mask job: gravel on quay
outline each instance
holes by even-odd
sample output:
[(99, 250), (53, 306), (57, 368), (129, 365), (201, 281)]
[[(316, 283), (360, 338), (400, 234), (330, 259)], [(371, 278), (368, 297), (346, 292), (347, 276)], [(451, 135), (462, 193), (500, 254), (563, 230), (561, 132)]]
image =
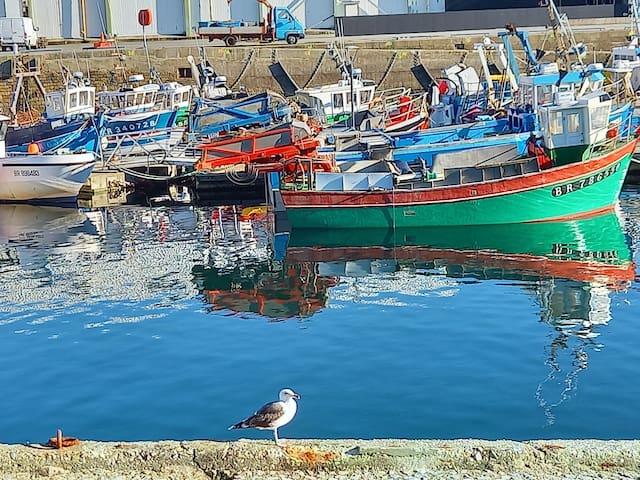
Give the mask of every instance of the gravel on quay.
[(501, 479), (543, 480), (552, 479), (640, 479), (640, 440), (579, 440), (491, 441), (467, 439), (462, 440), (303, 440), (288, 440), (284, 448), (277, 447), (273, 441), (257, 440), (242, 440), (230, 442), (208, 441), (110, 442), (82, 441), (76, 445), (58, 449), (38, 444), (0, 445), (0, 480), (25, 480), (49, 478), (71, 480), (153, 480), (308, 479), (335, 479), (339, 480), (362, 479), (445, 479), (449, 480), (478, 479), (488, 480)]

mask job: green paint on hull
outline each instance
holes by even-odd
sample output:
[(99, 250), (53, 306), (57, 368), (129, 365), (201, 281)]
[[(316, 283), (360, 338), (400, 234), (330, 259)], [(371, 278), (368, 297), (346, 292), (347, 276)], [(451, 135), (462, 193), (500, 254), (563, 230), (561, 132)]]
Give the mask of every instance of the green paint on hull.
[(314, 247), (330, 248), (380, 246), (390, 248), (414, 246), (426, 246), (433, 250), (452, 250), (457, 251), (484, 250), (503, 254), (544, 256), (554, 260), (571, 261), (589, 261), (612, 265), (624, 265), (633, 259), (618, 216), (614, 212), (568, 221), (492, 225), (386, 229), (292, 229), (287, 248)]
[(584, 160), (583, 155), (584, 157), (585, 152), (589, 149), (589, 145), (576, 145), (578, 146), (556, 148), (548, 153), (552, 159), (555, 166), (560, 166), (574, 163), (577, 161)]
[(380, 206), (354, 207), (341, 207), (336, 205), (329, 208), (287, 208), (287, 214), (292, 228), (407, 228), (431, 226), (480, 225), (508, 224), (567, 218), (615, 205), (627, 170), (631, 160), (631, 155), (625, 155), (619, 162), (604, 170), (580, 177), (584, 182), (581, 188), (569, 186), (565, 183), (510, 194), (478, 199), (408, 206), (395, 206), (391, 204)]
[(188, 106), (183, 106), (185, 107), (180, 107), (177, 111), (176, 119), (175, 121), (175, 125), (179, 127), (186, 126), (188, 123), (188, 119), (190, 112), (190, 110)]
[(327, 116), (327, 123), (330, 125), (346, 121), (351, 117), (350, 113), (341, 113), (343, 114), (331, 115)]

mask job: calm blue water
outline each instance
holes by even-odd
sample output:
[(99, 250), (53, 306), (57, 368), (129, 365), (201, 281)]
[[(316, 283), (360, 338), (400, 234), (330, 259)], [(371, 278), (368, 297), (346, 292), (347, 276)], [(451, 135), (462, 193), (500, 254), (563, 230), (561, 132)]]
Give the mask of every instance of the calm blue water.
[[(272, 438), (270, 432), (226, 430), (289, 385), (302, 394), (297, 417), (279, 432), (283, 438), (597, 438), (637, 438), (639, 430), (640, 295), (635, 266), (620, 274), (624, 285), (606, 288), (587, 267), (559, 265), (571, 274), (550, 273), (543, 257), (523, 258), (516, 253), (456, 256), (455, 246), (435, 257), (456, 257), (456, 261), (408, 260), (419, 253), (401, 248), (369, 262), (370, 251), (300, 250), (284, 252), (281, 242), (270, 248), (268, 219), (243, 220), (231, 209), (119, 207), (90, 212), (0, 205), (0, 443), (43, 442), (59, 429), (80, 439), (121, 440)], [(623, 246), (616, 254), (638, 259), (634, 239), (640, 238), (640, 192), (627, 190), (620, 204)]]

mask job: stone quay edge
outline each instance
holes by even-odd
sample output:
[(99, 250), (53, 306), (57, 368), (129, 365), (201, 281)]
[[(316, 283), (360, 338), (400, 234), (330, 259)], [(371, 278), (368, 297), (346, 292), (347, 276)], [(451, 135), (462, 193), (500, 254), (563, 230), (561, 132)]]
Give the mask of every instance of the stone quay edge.
[(289, 439), (283, 449), (270, 440), (241, 440), (228, 442), (203, 440), (143, 442), (109, 442), (81, 441), (78, 445), (57, 449), (38, 444), (0, 445), (0, 480), (26, 480), (48, 478), (71, 480), (118, 480), (151, 479), (155, 480), (301, 479), (530, 479), (640, 479), (640, 440), (571, 440), (493, 441), (469, 439), (453, 440), (398, 440), (390, 439), (368, 440), (309, 440)]

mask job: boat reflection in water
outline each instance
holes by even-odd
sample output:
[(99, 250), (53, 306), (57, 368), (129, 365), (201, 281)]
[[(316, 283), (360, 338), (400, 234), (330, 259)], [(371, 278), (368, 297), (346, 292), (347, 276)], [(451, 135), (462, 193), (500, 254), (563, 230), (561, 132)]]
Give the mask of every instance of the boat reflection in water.
[(611, 293), (628, 287), (634, 279), (635, 267), (631, 251), (619, 218), (614, 212), (566, 222), (552, 222), (498, 226), (453, 227), (406, 230), (339, 230), (323, 232), (320, 237), (318, 230), (295, 230), (290, 234), (285, 263), (291, 265), (307, 264), (310, 271), (324, 272), (331, 277), (338, 274), (345, 276), (379, 272), (381, 265), (394, 272), (406, 270), (425, 275), (438, 275), (450, 278), (488, 280), (510, 280), (531, 293), (540, 306), (540, 320), (551, 328), (551, 340), (547, 348), (545, 364), (550, 368), (547, 377), (539, 384), (535, 395), (549, 426), (555, 422), (554, 410), (576, 391), (579, 372), (588, 367), (590, 352), (600, 350), (603, 345), (598, 342), (599, 330), (611, 320)]
[[(77, 209), (49, 206), (36, 206), (25, 204), (5, 204), (0, 206), (0, 265), (15, 265), (22, 264), (24, 268), (36, 269), (45, 259), (39, 259), (41, 249), (45, 246), (50, 254), (56, 254), (68, 249), (71, 243), (77, 244), (79, 250), (90, 249), (94, 242), (84, 242), (88, 217)], [(73, 237), (78, 237), (76, 241), (71, 241)]]
[(220, 207), (212, 210), (209, 220), (208, 245), (203, 264), (195, 265), (192, 270), (193, 279), (199, 291), (205, 295), (212, 311), (227, 310), (236, 314), (251, 313), (258, 314), (274, 321), (311, 316), (326, 305), (328, 298), (328, 289), (338, 283), (335, 277), (320, 277), (312, 269), (312, 265), (306, 262), (295, 265), (286, 265), (274, 258), (271, 239), (268, 234), (268, 218), (265, 207)]

